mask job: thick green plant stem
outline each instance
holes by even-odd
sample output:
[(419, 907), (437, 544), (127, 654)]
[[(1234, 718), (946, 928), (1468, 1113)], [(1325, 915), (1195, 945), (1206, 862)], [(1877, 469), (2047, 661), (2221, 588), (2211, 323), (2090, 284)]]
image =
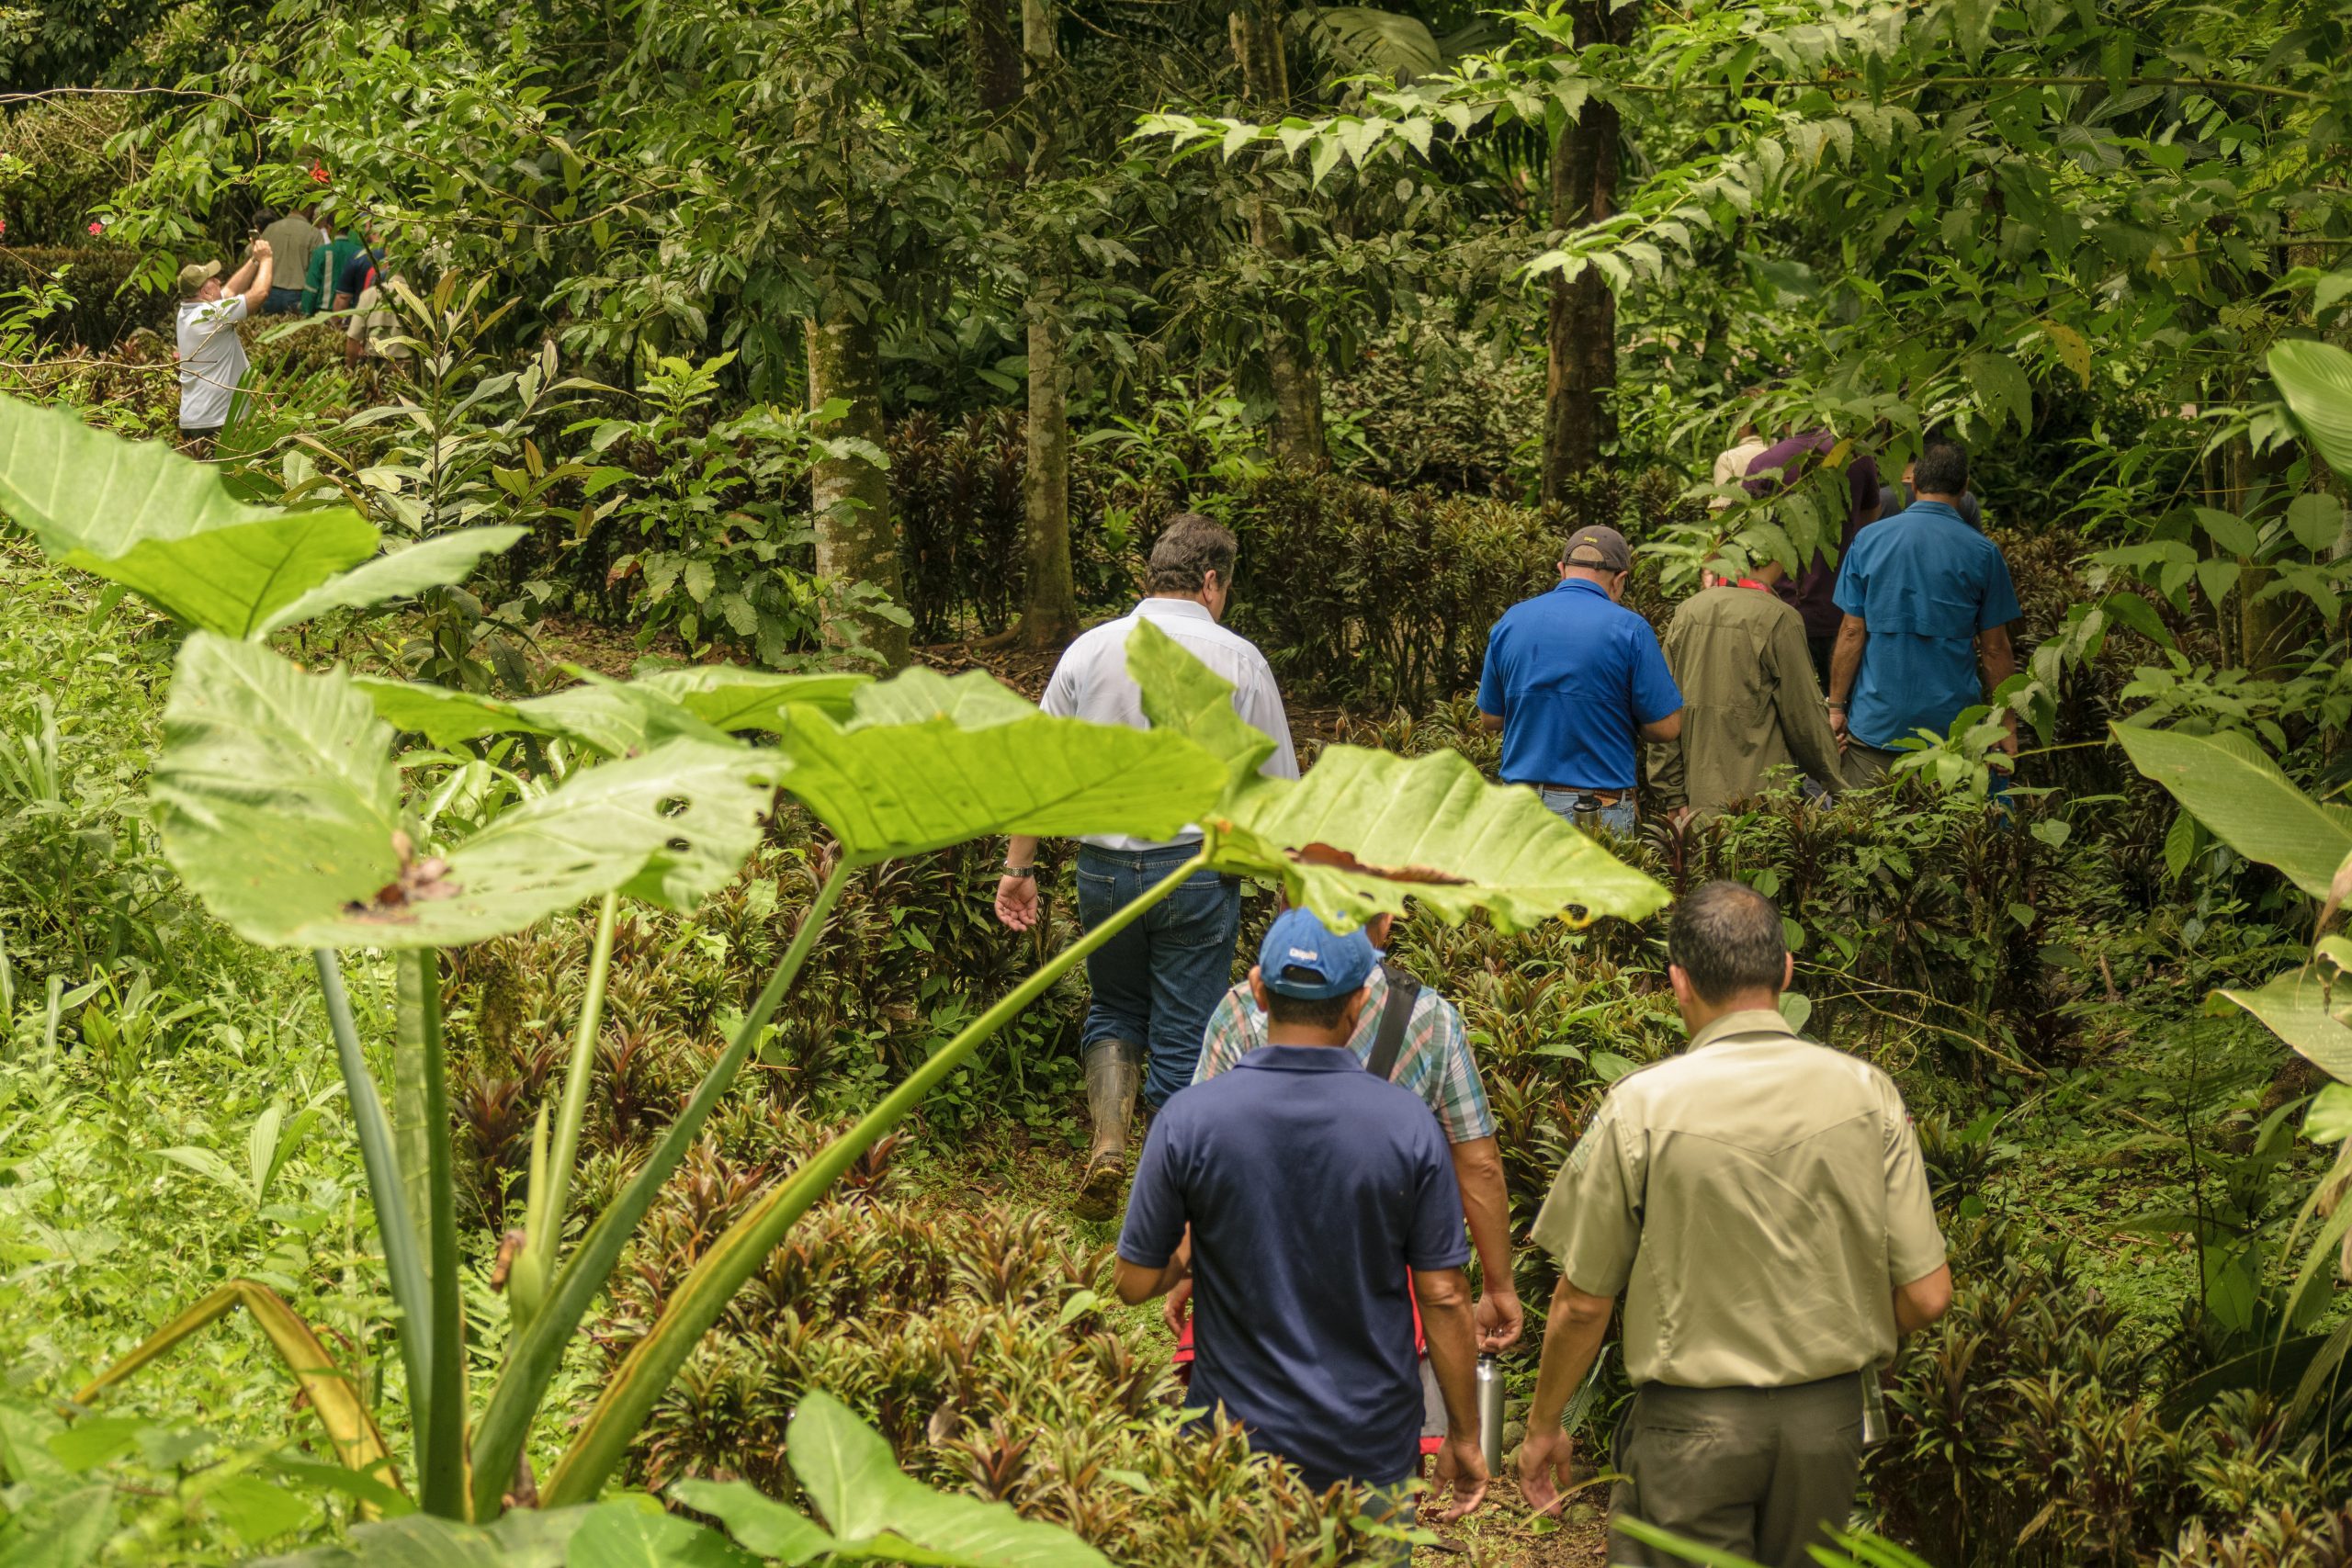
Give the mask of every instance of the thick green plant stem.
[(550, 1287), (547, 1303), (516, 1340), (475, 1430), (472, 1451), (474, 1518), (481, 1523), (495, 1518), (542, 1399), (581, 1321), (611, 1275), (628, 1241), (733, 1079), (809, 955), (850, 876), (864, 864), (844, 855), (821, 885), (788, 949), (718, 1060), (713, 1064), (648, 1161), (589, 1229)]
[(430, 1387), (433, 1349), (428, 1279), (415, 1225), (408, 1209), (391, 1125), (360, 1045), (334, 949), (320, 948), (313, 954), (384, 1252), (392, 1297), (400, 1314), (399, 1341), (407, 1386), (413, 1390)]
[(465, 1478), (465, 1359), (459, 1251), (456, 1224), (452, 1134), (441, 1017), (437, 950), (427, 948), (401, 953), (398, 962), (409, 970), (402, 1000), (414, 1006), (412, 1031), (421, 1045), (424, 1122), (430, 1208), (427, 1222), (431, 1321), (435, 1355), (429, 1370), (428, 1397), (421, 1401), (410, 1393), (419, 1438), (419, 1506), (428, 1514), (462, 1520), (469, 1504)]
[(1047, 963), (944, 1045), (848, 1131), (832, 1141), (788, 1180), (773, 1189), (709, 1247), (671, 1297), (662, 1317), (619, 1367), (542, 1492), (543, 1506), (554, 1507), (593, 1500), (659, 1398), (729, 1301), (803, 1215), (860, 1156), (910, 1111), (981, 1043), (1003, 1028), (1071, 968), (1205, 866), (1206, 855), (1192, 859)]
[(618, 894), (606, 893), (600, 911), (587, 978), (587, 987), (554, 1133), (551, 1155), (547, 1166), (548, 1192), (538, 1217), (538, 1225), (526, 1240), (541, 1259), (542, 1277), (552, 1279), (562, 1229), (600, 1029), (616, 919)]

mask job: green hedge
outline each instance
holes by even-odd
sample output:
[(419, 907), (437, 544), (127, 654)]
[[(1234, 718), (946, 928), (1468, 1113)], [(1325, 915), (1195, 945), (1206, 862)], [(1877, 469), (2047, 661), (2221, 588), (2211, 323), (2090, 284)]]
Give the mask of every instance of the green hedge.
[(135, 250), (107, 247), (0, 248), (0, 292), (41, 284), (60, 278), (74, 300), (70, 310), (59, 311), (42, 323), (44, 335), (99, 351), (109, 349), (141, 327), (165, 332), (174, 321), (175, 302), (169, 295), (123, 288), (142, 257)]

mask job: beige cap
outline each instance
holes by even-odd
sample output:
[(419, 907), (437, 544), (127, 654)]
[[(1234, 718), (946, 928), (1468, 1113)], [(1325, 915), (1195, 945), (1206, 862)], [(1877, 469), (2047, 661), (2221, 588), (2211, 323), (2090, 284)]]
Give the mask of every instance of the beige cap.
[(194, 296), (204, 283), (217, 276), (222, 269), (222, 263), (217, 260), (209, 263), (187, 265), (180, 269), (177, 276), (180, 294), (185, 298)]

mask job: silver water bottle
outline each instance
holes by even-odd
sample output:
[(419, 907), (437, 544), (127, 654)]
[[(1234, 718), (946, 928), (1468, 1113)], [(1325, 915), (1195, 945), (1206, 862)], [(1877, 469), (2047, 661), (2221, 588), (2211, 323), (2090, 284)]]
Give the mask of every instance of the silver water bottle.
[(1495, 1357), (1482, 1354), (1477, 1360), (1476, 1379), (1480, 1450), (1489, 1477), (1499, 1475), (1502, 1465), (1502, 1438), (1505, 1417), (1504, 1382)]
[(1876, 1447), (1885, 1442), (1890, 1435), (1887, 1415), (1882, 1385), (1875, 1365), (1865, 1365), (1860, 1373), (1863, 1401), (1862, 1416), (1862, 1443), (1865, 1448)]

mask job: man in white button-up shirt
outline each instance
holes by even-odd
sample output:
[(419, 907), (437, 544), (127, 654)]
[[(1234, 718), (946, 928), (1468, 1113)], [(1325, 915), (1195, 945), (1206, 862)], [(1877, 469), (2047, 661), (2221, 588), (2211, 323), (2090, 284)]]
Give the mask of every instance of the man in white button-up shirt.
[[(1125, 1139), (1138, 1089), (1155, 1110), (1193, 1080), (1208, 1020), (1229, 986), (1239, 906), (1238, 884), (1209, 872), (1194, 876), (1094, 953), (1087, 962), (1091, 999), (1082, 1038), (1093, 1139), (1078, 1207), (1090, 1217), (1107, 1217), (1116, 1210), (1125, 1172)], [(1147, 596), (1131, 614), (1081, 634), (1064, 653), (1041, 702), (1046, 713), (1147, 729), (1138, 690), (1126, 670), (1125, 643), (1143, 616), (1232, 683), (1235, 712), (1277, 742), (1261, 772), (1295, 779), (1298, 768), (1281, 697), (1265, 659), (1250, 642), (1221, 626), (1238, 546), (1231, 533), (1206, 517), (1184, 513), (1170, 519), (1150, 557)], [(1087, 930), (1136, 897), (1194, 853), (1200, 831), (1190, 829), (1170, 841), (1103, 835), (1083, 840), (1076, 868), (1078, 910)], [(997, 899), (999, 919), (1015, 931), (1032, 929), (1042, 908), (1034, 873), (1036, 839), (1012, 838)]]

